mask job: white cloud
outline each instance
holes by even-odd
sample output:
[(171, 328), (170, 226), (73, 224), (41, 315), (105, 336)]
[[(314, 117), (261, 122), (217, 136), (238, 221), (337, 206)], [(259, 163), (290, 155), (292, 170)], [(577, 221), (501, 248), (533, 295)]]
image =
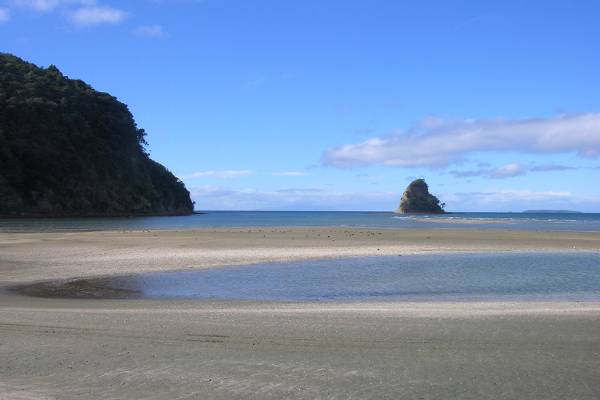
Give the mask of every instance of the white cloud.
[(497, 168), (491, 171), (490, 176), (493, 178), (506, 178), (524, 175), (528, 172), (525, 167), (515, 163), (507, 164)]
[(49, 12), (58, 8), (65, 9), (72, 22), (81, 26), (89, 26), (107, 23), (114, 24), (121, 22), (128, 15), (125, 11), (112, 7), (99, 4), (96, 0), (13, 0), (12, 4), (17, 7), (30, 9), (36, 12)]
[(479, 177), (484, 177), (497, 179), (510, 178), (525, 175), (531, 172), (541, 172), (560, 171), (575, 170), (578, 168), (555, 164), (544, 164), (527, 166), (515, 163), (511, 163), (495, 168), (483, 168), (471, 170), (453, 170), (449, 171), (450, 174), (458, 178)]
[(123, 10), (101, 4), (96, 0), (12, 0), (11, 6), (32, 10), (39, 13), (45, 13), (54, 11), (59, 8), (64, 14), (68, 16), (73, 23), (80, 26), (90, 26), (102, 24), (116, 24), (122, 21), (127, 17), (127, 13)]
[(305, 172), (299, 171), (282, 171), (280, 172), (274, 172), (270, 175), (274, 176), (291, 177), (296, 177), (309, 175)]
[(17, 6), (22, 7), (30, 8), (36, 11), (42, 12), (49, 11), (57, 7), (61, 2), (60, 0), (16, 0), (12, 3)]
[(90, 26), (108, 23), (109, 24), (115, 24), (120, 22), (126, 18), (127, 14), (121, 10), (107, 6), (86, 6), (76, 10), (71, 14), (71, 18), (74, 23), (81, 26)]
[(38, 12), (46, 12), (51, 11), (55, 9), (60, 6), (76, 5), (85, 6), (92, 6), (96, 5), (96, 0), (14, 0), (12, 2), (15, 6), (32, 9)]
[(506, 151), (549, 154), (555, 153), (576, 152), (579, 156), (593, 158), (600, 155), (600, 113), (585, 114), (536, 119), (514, 120), (497, 119), (491, 120), (467, 120), (452, 122), (432, 118), (426, 119), (417, 126), (405, 132), (399, 132), (389, 136), (371, 138), (361, 143), (344, 145), (327, 150), (323, 156), (323, 163), (333, 166), (344, 167), (379, 164), (404, 167), (417, 167), (421, 166), (440, 167), (462, 160), (465, 154), (477, 151)]
[(10, 15), (8, 10), (3, 8), (0, 8), (0, 23), (2, 23), (6, 22), (10, 19)]
[(228, 179), (244, 177), (254, 175), (254, 172), (250, 170), (209, 170), (207, 171), (201, 171), (195, 172), (183, 177), (183, 179), (203, 178), (207, 177), (223, 179)]
[(161, 25), (156, 24), (154, 25), (140, 26), (134, 30), (134, 33), (139, 36), (149, 37), (153, 38), (157, 38), (165, 36), (165, 33)]

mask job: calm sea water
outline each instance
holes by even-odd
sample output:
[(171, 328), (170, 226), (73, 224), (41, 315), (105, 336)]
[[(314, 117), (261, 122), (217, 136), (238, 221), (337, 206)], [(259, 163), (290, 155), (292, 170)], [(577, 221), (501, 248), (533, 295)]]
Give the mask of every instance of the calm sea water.
[(587, 231), (600, 232), (600, 214), (596, 213), (575, 214), (521, 213), (455, 213), (443, 215), (430, 215), (408, 216), (395, 215), (390, 212), (291, 212), (213, 211), (206, 214), (196, 214), (188, 216), (168, 217), (98, 218), (36, 219), (0, 219), (0, 231), (27, 231), (32, 232), (43, 231), (163, 229), (181, 229), (215, 227), (247, 227), (252, 226), (269, 227), (273, 226), (302, 227), (310, 226), (319, 227), (353, 227), (399, 229), (422, 228), (498, 229), (530, 230), (549, 231)]
[(249, 266), (185, 272), (152, 273), (109, 280), (110, 287), (139, 290), (145, 298), (166, 299), (224, 299), (298, 301), (412, 300), (416, 301), (455, 300), (600, 300), (600, 253), (522, 253), (426, 255), (340, 259)]

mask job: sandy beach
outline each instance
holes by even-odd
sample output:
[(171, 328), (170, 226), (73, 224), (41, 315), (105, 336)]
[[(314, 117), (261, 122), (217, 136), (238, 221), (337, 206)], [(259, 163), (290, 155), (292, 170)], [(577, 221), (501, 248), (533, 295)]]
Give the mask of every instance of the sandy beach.
[(5, 289), (11, 285), (55, 279), (61, 279), (318, 258), (453, 252), (522, 251), (600, 251), (600, 235), (594, 233), (451, 230), (378, 230), (327, 228), (258, 228), (173, 231), (0, 233), (0, 399), (291, 399), (449, 399), (596, 399), (600, 397), (600, 302), (426, 302), (284, 303), (270, 302), (42, 299), (17, 295)]
[(0, 233), (0, 282), (27, 282), (41, 280), (188, 269), (310, 259), (386, 255), (454, 252), (525, 251), (600, 251), (600, 233), (554, 232), (533, 232), (498, 230), (412, 230), (323, 228), (230, 228), (225, 229), (76, 232), (20, 233)]

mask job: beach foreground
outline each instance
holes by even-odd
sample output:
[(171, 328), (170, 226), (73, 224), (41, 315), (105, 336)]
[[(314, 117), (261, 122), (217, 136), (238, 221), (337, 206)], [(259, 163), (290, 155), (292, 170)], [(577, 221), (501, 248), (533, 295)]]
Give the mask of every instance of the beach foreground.
[[(283, 398), (396, 399), (400, 398), (525, 399), (598, 399), (600, 393), (600, 302), (493, 302), (475, 303), (429, 302), (291, 303), (224, 301), (87, 300), (30, 298), (3, 290), (0, 299), (0, 398), (17, 399), (143, 398), (148, 399), (278, 399)], [(0, 280), (4, 288), (17, 283), (147, 271), (207, 267), (309, 258), (457, 251), (523, 251), (600, 250), (599, 234), (486, 231), (381, 231), (354, 229), (234, 229), (179, 231), (0, 234)]]

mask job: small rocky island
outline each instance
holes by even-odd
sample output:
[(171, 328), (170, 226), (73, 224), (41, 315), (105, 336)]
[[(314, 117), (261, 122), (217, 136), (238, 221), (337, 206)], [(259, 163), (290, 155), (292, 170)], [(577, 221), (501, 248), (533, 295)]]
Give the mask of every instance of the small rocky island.
[(444, 208), (445, 204), (440, 202), (440, 200), (435, 196), (429, 193), (429, 189), (427, 184), (424, 179), (416, 179), (410, 183), (404, 192), (399, 206), (395, 213), (402, 214), (416, 213), (429, 214), (440, 214), (445, 213)]
[(120, 216), (135, 215), (180, 215), (193, 213), (193, 204), (183, 183), (162, 165), (150, 159), (146, 149), (145, 131), (137, 127), (128, 107), (109, 94), (97, 91), (83, 81), (70, 79), (53, 66), (43, 69), (12, 55), (0, 53), (0, 217)]

